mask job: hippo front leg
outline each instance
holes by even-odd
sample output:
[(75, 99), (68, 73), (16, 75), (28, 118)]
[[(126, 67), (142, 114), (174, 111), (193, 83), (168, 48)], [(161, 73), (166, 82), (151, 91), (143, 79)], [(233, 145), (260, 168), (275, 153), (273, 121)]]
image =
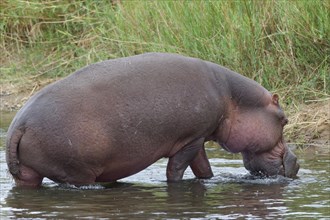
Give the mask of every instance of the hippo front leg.
[(180, 150), (171, 157), (169, 159), (167, 166), (167, 181), (172, 182), (180, 181), (182, 179), (184, 172), (188, 166), (192, 164), (194, 160), (198, 155), (200, 151), (203, 147), (204, 142), (204, 138), (201, 138), (187, 145)]
[(190, 168), (191, 168), (194, 174), (197, 178), (204, 179), (208, 179), (214, 176), (212, 171), (211, 166), (208, 159), (205, 151), (205, 147), (203, 146), (199, 151), (193, 160), (190, 164)]

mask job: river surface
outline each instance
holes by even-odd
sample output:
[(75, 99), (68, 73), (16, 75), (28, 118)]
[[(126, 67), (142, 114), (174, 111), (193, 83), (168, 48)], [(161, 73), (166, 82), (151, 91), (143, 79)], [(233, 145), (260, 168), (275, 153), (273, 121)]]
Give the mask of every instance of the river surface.
[(20, 189), (15, 187), (12, 179), (8, 172), (5, 157), (4, 140), (8, 125), (13, 117), (12, 113), (1, 113), (0, 132), (0, 180), (1, 187), (0, 196), (0, 219), (330, 219), (330, 161), (329, 154), (314, 148), (309, 148), (305, 150), (295, 150), (300, 162), (301, 168), (298, 174), (299, 178), (294, 180), (282, 177), (260, 179), (250, 176), (243, 166), (240, 155), (228, 153), (218, 147), (208, 146), (207, 151), (215, 176), (209, 180), (196, 180), (189, 169), (185, 172), (184, 180), (178, 183), (170, 184), (166, 183), (166, 159), (162, 159), (145, 170), (137, 174), (114, 183), (105, 185), (90, 185), (77, 188), (71, 185), (59, 185), (45, 178), (41, 189)]

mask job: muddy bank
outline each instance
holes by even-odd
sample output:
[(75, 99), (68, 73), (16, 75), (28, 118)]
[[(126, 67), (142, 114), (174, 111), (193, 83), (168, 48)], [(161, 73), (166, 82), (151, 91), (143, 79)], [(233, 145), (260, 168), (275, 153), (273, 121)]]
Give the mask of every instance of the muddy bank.
[(320, 101), (307, 104), (301, 104), (295, 108), (291, 108), (286, 111), (289, 119), (289, 124), (286, 126), (285, 131), (286, 135), (289, 137), (288, 142), (293, 143), (299, 146), (304, 145), (308, 146), (311, 144), (317, 147), (324, 146), (329, 153), (330, 151), (330, 99)]
[(34, 94), (42, 88), (47, 85), (59, 79), (36, 79), (30, 78), (32, 79), (25, 79), (24, 82), (14, 83), (7, 82), (3, 83), (0, 84), (1, 88), (0, 93), (0, 111), (15, 111), (19, 110), (28, 99)]

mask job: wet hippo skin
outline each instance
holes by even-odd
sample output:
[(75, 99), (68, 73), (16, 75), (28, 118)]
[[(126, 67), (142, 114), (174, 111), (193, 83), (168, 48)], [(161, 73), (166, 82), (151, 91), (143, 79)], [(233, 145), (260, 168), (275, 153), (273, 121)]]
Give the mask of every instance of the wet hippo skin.
[(254, 175), (281, 175), (295, 178), (299, 168), (296, 157), (286, 145), (283, 136), (283, 127), (288, 122), (279, 104), (278, 95), (272, 94), (256, 82), (230, 70), (216, 64), (198, 59), (174, 54), (160, 53), (150, 53), (135, 56), (104, 61), (90, 65), (79, 70), (65, 78), (45, 87), (32, 97), (16, 115), (8, 131), (6, 147), (6, 157), (9, 170), (18, 186), (39, 186), (44, 176), (56, 182), (80, 185), (101, 182), (111, 182), (137, 173), (163, 157), (169, 158), (167, 169), (167, 181), (180, 181), (185, 170), (189, 165), (197, 178), (211, 178), (213, 174), (204, 149), (204, 142), (211, 140), (218, 142), (226, 150), (235, 153), (242, 153), (245, 167)]

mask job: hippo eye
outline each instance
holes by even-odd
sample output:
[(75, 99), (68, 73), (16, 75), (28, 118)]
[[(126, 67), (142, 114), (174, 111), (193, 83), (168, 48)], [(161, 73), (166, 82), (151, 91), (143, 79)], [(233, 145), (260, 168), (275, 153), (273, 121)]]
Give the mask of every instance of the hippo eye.
[(285, 117), (284, 120), (284, 125), (288, 124), (289, 120)]
[(284, 113), (282, 109), (280, 109), (276, 112), (276, 116), (280, 123), (283, 127), (288, 123), (288, 120)]
[(288, 119), (284, 116), (281, 116), (280, 118), (280, 122), (282, 126), (284, 126), (288, 123)]

